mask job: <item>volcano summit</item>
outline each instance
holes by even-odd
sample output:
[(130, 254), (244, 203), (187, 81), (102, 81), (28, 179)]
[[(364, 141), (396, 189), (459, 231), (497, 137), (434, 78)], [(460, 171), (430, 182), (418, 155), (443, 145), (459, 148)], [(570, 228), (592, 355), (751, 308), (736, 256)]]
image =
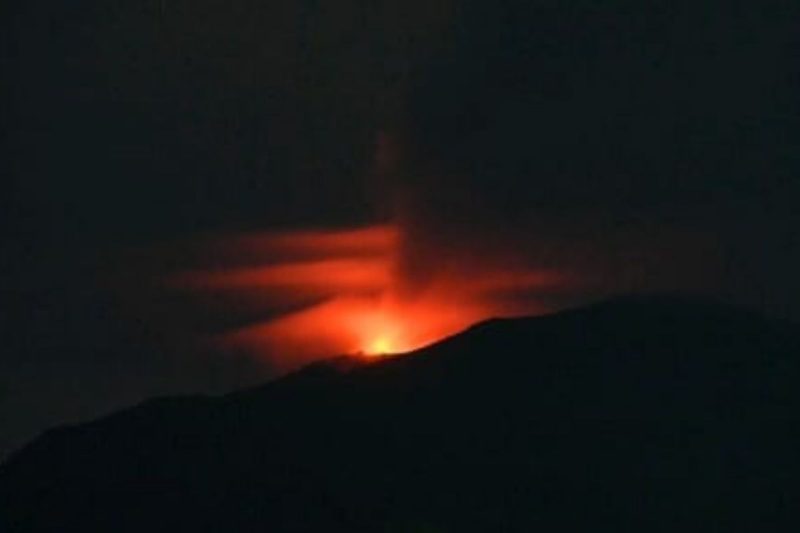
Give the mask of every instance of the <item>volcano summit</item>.
[(537, 318), (490, 320), (424, 349), (401, 356), (358, 361), (344, 358), (318, 363), (263, 386), (220, 397), (161, 398), (87, 424), (51, 430), (11, 457), (0, 469), (0, 524), (3, 531), (421, 531), (685, 531), (694, 527), (717, 531), (777, 531), (789, 526), (796, 511), (798, 429), (800, 336), (795, 324), (772, 321), (745, 310), (688, 298), (626, 298)]

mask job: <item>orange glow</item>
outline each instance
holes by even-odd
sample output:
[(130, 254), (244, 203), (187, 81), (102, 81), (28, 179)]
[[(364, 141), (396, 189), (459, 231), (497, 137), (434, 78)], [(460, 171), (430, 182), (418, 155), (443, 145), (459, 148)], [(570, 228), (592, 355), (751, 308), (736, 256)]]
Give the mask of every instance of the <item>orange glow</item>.
[(224, 337), (223, 341), (234, 345), (255, 347), (264, 353), (300, 354), (307, 357), (319, 357), (340, 353), (363, 354), (369, 356), (404, 353), (426, 345), (457, 332), (488, 316), (485, 308), (456, 303), (451, 305), (424, 299), (413, 302), (392, 302), (382, 298), (365, 296), (335, 298), (265, 322), (240, 329)]
[(480, 266), (460, 265), (438, 273), (432, 260), (431, 274), (422, 285), (409, 283), (408, 276), (400, 266), (400, 230), (386, 225), (339, 231), (306, 231), (236, 237), (211, 247), (232, 266), (184, 273), (171, 277), (171, 286), (209, 294), (233, 291), (255, 293), (264, 302), (276, 305), (265, 320), (240, 327), (220, 337), (222, 346), (254, 352), (287, 369), (317, 358), (342, 354), (360, 354), (371, 357), (408, 352), (454, 334), (476, 322), (492, 317), (541, 312), (544, 308), (529, 301), (523, 304), (509, 302), (505, 293), (546, 289), (563, 283), (563, 278), (551, 272)]

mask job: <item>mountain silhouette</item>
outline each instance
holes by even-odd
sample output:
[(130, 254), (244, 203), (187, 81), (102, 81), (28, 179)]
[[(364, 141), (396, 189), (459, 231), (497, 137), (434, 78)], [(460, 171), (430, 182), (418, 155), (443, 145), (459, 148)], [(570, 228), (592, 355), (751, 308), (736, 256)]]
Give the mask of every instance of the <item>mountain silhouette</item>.
[(0, 531), (118, 532), (149, 531), (391, 532), (674, 531), (790, 531), (797, 505), (800, 439), (800, 335), (795, 324), (770, 320), (747, 310), (689, 298), (656, 296), (622, 298), (542, 317), (489, 320), (429, 347), (373, 362), (345, 357), (318, 363), (262, 386), (219, 397), (178, 397), (153, 400), (93, 422), (51, 430), (12, 456), (0, 469)]

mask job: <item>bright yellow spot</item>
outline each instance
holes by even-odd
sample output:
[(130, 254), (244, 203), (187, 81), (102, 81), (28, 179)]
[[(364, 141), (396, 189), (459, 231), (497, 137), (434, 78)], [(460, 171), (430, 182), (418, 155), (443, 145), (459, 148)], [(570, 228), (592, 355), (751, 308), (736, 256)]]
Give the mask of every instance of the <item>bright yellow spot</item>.
[(378, 337), (370, 344), (366, 354), (371, 355), (384, 355), (390, 353), (394, 351), (393, 344), (388, 337)]

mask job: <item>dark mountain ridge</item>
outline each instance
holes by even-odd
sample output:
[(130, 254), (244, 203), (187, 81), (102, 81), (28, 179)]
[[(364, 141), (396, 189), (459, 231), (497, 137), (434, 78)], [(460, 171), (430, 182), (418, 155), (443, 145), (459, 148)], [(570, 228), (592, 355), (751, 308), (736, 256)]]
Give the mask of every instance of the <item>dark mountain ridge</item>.
[(796, 451), (800, 440), (800, 335), (795, 324), (769, 320), (747, 310), (680, 297), (628, 297), (543, 317), (490, 320), (417, 352), (372, 362), (344, 357), (318, 363), (274, 382), (224, 396), (156, 399), (91, 423), (51, 430), (11, 457), (0, 470), (0, 531), (221, 531), (557, 531), (623, 529), (676, 532), (693, 526), (728, 531), (774, 531), (790, 525), (794, 490), (800, 475)]

